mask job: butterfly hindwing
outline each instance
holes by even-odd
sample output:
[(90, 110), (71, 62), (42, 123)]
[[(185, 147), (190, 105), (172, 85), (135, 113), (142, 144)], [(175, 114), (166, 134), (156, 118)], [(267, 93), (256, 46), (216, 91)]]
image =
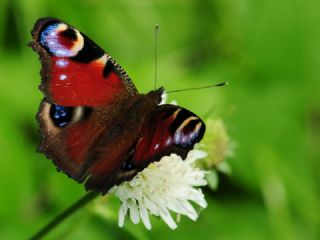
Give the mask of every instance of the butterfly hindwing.
[(101, 48), (85, 35), (68, 24), (60, 20), (52, 18), (44, 18), (37, 21), (32, 32), (33, 40), (31, 46), (39, 53), (42, 66), (41, 77), (42, 75), (42, 83), (40, 87), (48, 101), (63, 106), (100, 106), (112, 103), (118, 97), (124, 98), (130, 96), (136, 95), (137, 91), (131, 80), (121, 67)]
[(92, 108), (80, 106), (76, 107), (65, 107), (53, 104), (43, 99), (37, 117), (41, 134), (41, 143), (39, 147), (39, 151), (45, 153), (47, 157), (53, 160), (58, 169), (64, 172), (69, 176), (80, 182), (82, 181), (86, 174), (85, 166), (88, 161), (88, 156), (91, 149), (94, 149), (97, 139), (112, 127), (114, 118), (119, 114), (119, 103), (114, 103), (114, 109), (106, 107), (96, 108)]

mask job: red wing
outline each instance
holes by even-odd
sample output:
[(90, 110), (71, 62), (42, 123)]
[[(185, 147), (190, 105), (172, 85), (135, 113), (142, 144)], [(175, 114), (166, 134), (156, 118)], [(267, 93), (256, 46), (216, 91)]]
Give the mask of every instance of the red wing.
[(131, 153), (131, 150), (137, 141), (141, 127), (143, 119), (137, 119), (131, 124), (124, 121), (114, 121), (118, 113), (122, 119), (128, 111), (124, 111), (124, 115), (118, 112), (112, 112), (104, 108), (100, 109), (84, 107), (64, 107), (52, 104), (43, 99), (37, 117), (42, 135), (41, 144), (38, 150), (43, 153), (54, 162), (58, 169), (77, 181), (85, 184), (86, 189), (93, 189), (105, 193), (112, 186), (130, 177), (135, 172), (122, 171), (122, 166)]
[(149, 120), (145, 122), (141, 132), (141, 137), (136, 145), (132, 162), (134, 166), (141, 169), (151, 162), (160, 160), (163, 156), (175, 153), (179, 155), (183, 158), (185, 158), (189, 150), (193, 149), (193, 146), (202, 139), (205, 131), (205, 124), (201, 119), (191, 112), (178, 106), (166, 104), (168, 105), (160, 105), (157, 110), (153, 112)]
[(113, 103), (116, 98), (131, 96), (137, 94), (137, 90), (126, 73), (116, 62), (97, 45), (84, 34), (71, 26), (60, 20), (51, 18), (44, 18), (37, 21), (32, 32), (33, 40), (31, 44), (34, 50), (39, 53), (42, 64), (41, 77), (42, 75), (42, 83), (40, 87), (48, 101), (63, 106), (100, 106)]
[(77, 181), (85, 184), (86, 189), (92, 189), (104, 193), (108, 191), (110, 187), (123, 181), (131, 179), (140, 169), (132, 169), (128, 168), (126, 162), (132, 159), (134, 149), (139, 138), (143, 124), (151, 111), (157, 107), (156, 102), (149, 101), (147, 96), (143, 95), (138, 95), (123, 102), (116, 102), (111, 106), (95, 107), (93, 108), (80, 106), (74, 107), (66, 107), (53, 104), (43, 100), (40, 107), (37, 117), (40, 128), (42, 139), (39, 149), (43, 153), (54, 162), (58, 169)]

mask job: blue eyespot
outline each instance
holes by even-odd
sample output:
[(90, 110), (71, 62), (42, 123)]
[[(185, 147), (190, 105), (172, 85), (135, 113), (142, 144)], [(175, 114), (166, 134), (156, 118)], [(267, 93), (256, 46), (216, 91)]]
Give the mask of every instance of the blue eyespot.
[(55, 24), (53, 24), (48, 26), (41, 32), (40, 37), (40, 43), (44, 46), (48, 47), (48, 37), (50, 36), (52, 38), (56, 37), (56, 28), (57, 28), (59, 24), (57, 23)]
[(71, 122), (73, 114), (73, 107), (66, 107), (52, 104), (52, 105), (50, 109), (50, 117), (55, 125), (59, 127), (64, 127)]
[[(55, 23), (44, 28), (40, 34), (39, 40), (41, 45), (46, 48), (46, 50), (55, 56), (60, 57), (67, 57), (74, 56), (74, 52), (72, 50), (60, 43), (59, 38), (61, 41), (61, 36), (58, 34), (61, 32), (57, 31), (57, 29), (59, 27), (59, 23)], [(66, 36), (69, 37), (70, 34)], [(70, 39), (74, 39), (74, 36), (73, 38)]]

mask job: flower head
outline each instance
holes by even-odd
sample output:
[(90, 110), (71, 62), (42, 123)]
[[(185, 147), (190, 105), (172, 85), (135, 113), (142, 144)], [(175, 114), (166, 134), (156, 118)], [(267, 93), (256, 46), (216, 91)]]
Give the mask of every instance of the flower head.
[(147, 229), (151, 229), (151, 225), (149, 215), (160, 216), (170, 228), (175, 229), (177, 225), (170, 213), (170, 211), (180, 215), (184, 215), (193, 220), (197, 220), (198, 214), (190, 202), (191, 201), (203, 208), (207, 206), (203, 193), (198, 187), (207, 185), (205, 178), (206, 172), (194, 166), (195, 160), (206, 157), (207, 153), (199, 150), (191, 150), (185, 160), (173, 153), (169, 156), (165, 156), (158, 162), (151, 163), (147, 168), (140, 172), (130, 181), (124, 182), (118, 186), (114, 186), (110, 191), (121, 200), (121, 205), (118, 220), (119, 226), (123, 226), (126, 215), (129, 214), (132, 222), (136, 224), (141, 220)]
[(211, 118), (206, 120), (206, 125), (207, 129), (206, 134), (203, 140), (204, 148), (208, 153), (208, 158), (205, 159), (203, 168), (207, 169), (211, 169), (215, 166), (224, 161), (227, 157), (231, 155), (230, 153), (231, 149), (230, 144), (230, 139), (223, 121), (219, 118), (211, 119)]
[(201, 144), (203, 148), (207, 151), (208, 155), (205, 159), (197, 162), (197, 166), (200, 168), (208, 171), (208, 174), (206, 175), (206, 179), (208, 183), (208, 187), (213, 190), (217, 190), (219, 181), (218, 176), (218, 172), (225, 174), (231, 175), (232, 169), (227, 160), (228, 157), (232, 157), (235, 145), (235, 143), (230, 138), (227, 132), (224, 122), (219, 118), (207, 118), (206, 121), (206, 134), (203, 139)]

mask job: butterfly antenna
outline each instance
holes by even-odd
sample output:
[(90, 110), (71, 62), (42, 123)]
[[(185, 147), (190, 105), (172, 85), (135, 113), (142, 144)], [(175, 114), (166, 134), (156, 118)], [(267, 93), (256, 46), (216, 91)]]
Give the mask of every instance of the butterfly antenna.
[(170, 93), (181, 92), (186, 91), (197, 90), (211, 88), (216, 87), (227, 86), (228, 84), (228, 82), (223, 82), (221, 83), (216, 84), (212, 85), (211, 85), (200, 87), (188, 88), (184, 89), (180, 89), (176, 90), (166, 91), (166, 93)]
[(154, 88), (156, 91), (157, 87), (157, 54), (158, 42), (158, 38), (159, 26), (160, 25), (156, 24), (154, 30), (154, 41), (155, 39), (154, 44), (154, 54), (155, 58), (154, 61), (155, 59), (154, 65), (155, 63), (155, 69), (154, 84)]

